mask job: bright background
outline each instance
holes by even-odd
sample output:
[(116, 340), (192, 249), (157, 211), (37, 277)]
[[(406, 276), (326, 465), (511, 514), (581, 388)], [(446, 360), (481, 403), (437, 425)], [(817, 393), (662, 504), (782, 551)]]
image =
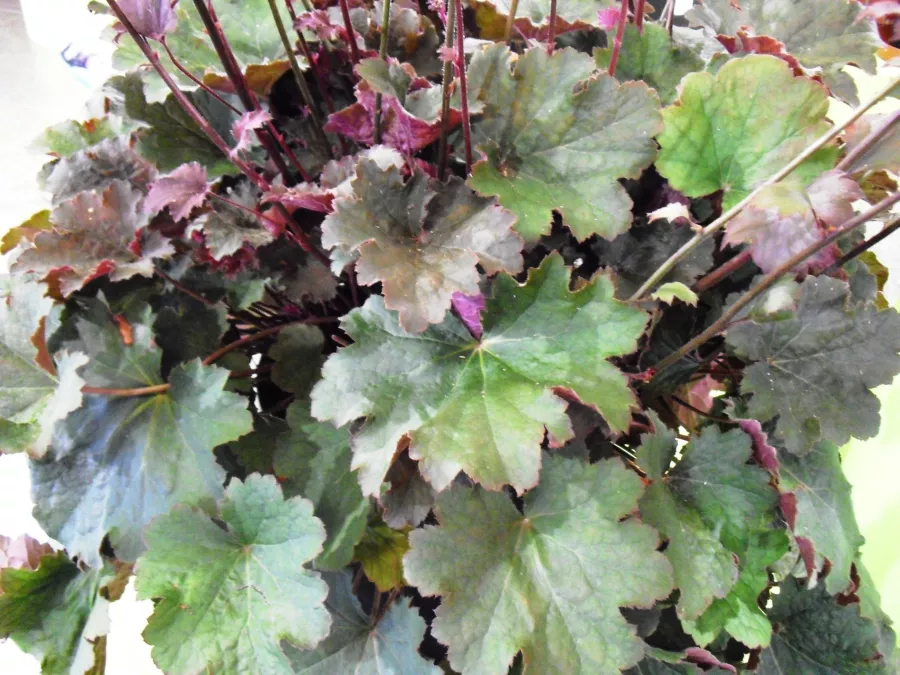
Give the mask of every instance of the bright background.
[[(110, 47), (96, 37), (106, 21), (85, 11), (86, 0), (20, 0), (0, 0), (0, 233), (24, 221), (35, 212), (48, 206), (48, 199), (36, 188), (35, 175), (47, 159), (28, 145), (46, 127), (62, 120), (85, 118), (85, 102), (108, 75)], [(882, 402), (882, 426), (880, 436), (867, 442), (853, 441), (844, 451), (844, 470), (854, 487), (853, 499), (860, 528), (867, 541), (863, 549), (863, 560), (882, 594), (883, 608), (896, 622), (900, 624), (900, 545), (898, 539), (900, 516), (900, 492), (895, 481), (900, 472), (900, 452), (894, 447), (900, 437), (900, 383), (875, 390)], [(110, 605), (107, 674), (112, 675), (148, 675), (156, 672), (140, 634), (152, 609), (150, 601), (137, 602), (131, 586), (121, 600)], [(0, 456), (0, 534), (16, 537), (23, 532), (43, 541), (49, 540), (31, 516), (30, 480), (24, 455)], [(4, 674), (38, 675), (38, 663), (9, 641), (0, 645), (0, 660)], [(896, 271), (885, 293), (892, 304), (900, 302), (900, 241), (888, 239), (875, 249), (883, 263)], [(59, 54), (70, 43), (69, 54), (80, 52), (90, 55), (87, 70), (70, 68)], [(863, 99), (881, 86), (878, 79), (856, 71)], [(838, 123), (850, 111), (845, 106), (834, 104), (830, 117)], [(900, 106), (895, 99), (876, 108), (880, 113)], [(691, 5), (691, 0), (678, 0), (679, 10)]]

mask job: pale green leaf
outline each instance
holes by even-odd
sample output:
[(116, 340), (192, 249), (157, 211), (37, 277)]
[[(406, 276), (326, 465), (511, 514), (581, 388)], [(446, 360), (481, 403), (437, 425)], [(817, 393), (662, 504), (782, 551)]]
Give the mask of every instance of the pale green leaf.
[(696, 293), (684, 284), (680, 282), (667, 282), (659, 287), (651, 296), (653, 298), (667, 304), (673, 304), (676, 299), (693, 306), (696, 306), (699, 299)]

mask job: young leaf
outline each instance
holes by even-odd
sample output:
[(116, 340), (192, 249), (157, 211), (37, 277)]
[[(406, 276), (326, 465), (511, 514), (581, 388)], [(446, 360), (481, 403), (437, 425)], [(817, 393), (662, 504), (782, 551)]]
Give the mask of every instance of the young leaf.
[(327, 536), (323, 549), (314, 562), (317, 569), (340, 569), (351, 561), (354, 549), (364, 532), (370, 508), (369, 498), (361, 493), (356, 475), (351, 470), (350, 435), (348, 429), (336, 429), (330, 425), (318, 422), (310, 416), (307, 404), (298, 402), (290, 405), (286, 419), (290, 431), (278, 435), (274, 457), (274, 469), (287, 496), (301, 495), (312, 502), (316, 515), (324, 524)]
[(142, 194), (123, 181), (115, 180), (101, 192), (83, 192), (56, 207), (51, 214), (52, 230), (39, 232), (34, 238), (34, 246), (24, 251), (10, 268), (14, 271), (31, 271), (58, 285), (63, 296), (68, 296), (95, 278), (106, 276), (114, 281), (127, 279), (136, 275), (153, 276), (153, 259), (167, 257), (174, 253), (171, 244), (158, 233), (145, 230), (148, 220), (139, 207)]
[[(764, 272), (770, 272), (807, 247), (823, 239), (828, 230), (839, 227), (854, 215), (852, 201), (866, 199), (859, 185), (843, 172), (832, 170), (821, 175), (804, 190), (795, 184), (784, 182), (767, 187), (740, 213), (728, 223), (722, 243), (734, 246), (748, 242), (753, 261)], [(836, 260), (837, 247), (829, 247), (803, 262), (797, 269), (804, 271), (812, 269), (823, 269)]]
[(362, 159), (357, 168), (357, 177), (353, 182), (354, 197), (336, 199), (334, 211), (323, 222), (323, 245), (340, 253), (341, 257), (358, 252), (357, 277), (362, 284), (382, 283), (385, 306), (400, 312), (400, 325), (410, 332), (417, 333), (443, 320), (455, 292), (478, 294), (479, 276), (476, 266), (480, 264), (489, 275), (502, 271), (516, 273), (522, 269), (522, 240), (512, 229), (514, 216), (497, 205), (495, 200), (479, 197), (457, 178), (443, 184), (417, 172), (405, 185), (397, 168), (380, 169), (372, 160)]
[(771, 647), (761, 653), (759, 666), (755, 672), (761, 675), (780, 675), (786, 673), (820, 673), (825, 674), (852, 673), (862, 675), (887, 675), (888, 671), (878, 650), (877, 632), (874, 623), (860, 616), (859, 604), (842, 605), (821, 586), (805, 590), (801, 586), (801, 582), (788, 577), (781, 586), (769, 614), (777, 627)]
[[(250, 431), (252, 422), (243, 397), (223, 391), (229, 371), (194, 361), (174, 367), (169, 376), (169, 391), (153, 395), (117, 397), (102, 395), (85, 395), (83, 405), (56, 426), (45, 458), (31, 463), (36, 517), (46, 531), (89, 565), (99, 566), (99, 546), (107, 534), (119, 560), (134, 561), (144, 548), (142, 532), (148, 521), (179, 503), (208, 505), (221, 495), (225, 474), (215, 461), (212, 449)], [(98, 301), (92, 301), (87, 312), (78, 314), (74, 320), (78, 338), (64, 343), (65, 348), (76, 348), (91, 358), (81, 371), (88, 386), (120, 388), (144, 387), (162, 384), (160, 370), (161, 350), (151, 344), (149, 317), (131, 322), (132, 344), (125, 345), (110, 311)]]
[(768, 321), (757, 317), (729, 328), (726, 341), (739, 357), (752, 364), (745, 369), (741, 389), (742, 393), (751, 394), (746, 415), (764, 422), (778, 417), (776, 435), (790, 452), (802, 455), (810, 451), (816, 441), (823, 439), (844, 445), (851, 437), (868, 438), (876, 434), (880, 423), (878, 400), (869, 389), (889, 382), (900, 370), (900, 316), (893, 308), (879, 312), (872, 305), (851, 305), (847, 283), (825, 277), (808, 277), (802, 284), (797, 310), (786, 317), (777, 314)]
[(540, 465), (540, 442), (546, 427), (553, 443), (562, 443), (572, 435), (563, 400), (553, 393), (556, 387), (566, 389), (603, 414), (613, 430), (627, 427), (634, 398), (622, 373), (605, 359), (633, 351), (646, 322), (646, 313), (613, 300), (613, 283), (600, 274), (574, 294), (568, 290), (570, 275), (560, 256), (553, 254), (531, 273), (522, 287), (506, 275), (497, 276), (483, 316), (484, 336), (476, 342), (462, 322), (450, 314), (443, 323), (417, 335), (404, 331), (377, 295), (343, 319), (342, 327), (356, 343), (329, 358), (323, 369), (323, 378), (312, 391), (312, 415), (342, 425), (360, 417), (369, 417), (368, 423), (353, 437), (354, 468), (359, 468), (364, 493), (377, 495), (402, 437), (410, 435), (410, 457), (419, 460), (422, 473), (437, 490), (446, 487), (461, 469), (491, 490), (511, 483), (519, 492), (536, 484)]
[(242, 182), (232, 189), (228, 189), (224, 196), (231, 201), (244, 207), (240, 208), (215, 199), (212, 210), (196, 218), (191, 225), (192, 231), (202, 231), (204, 243), (216, 261), (235, 253), (246, 245), (257, 248), (268, 244), (275, 240), (275, 235), (267, 229), (263, 221), (253, 213), (256, 209), (258, 202), (258, 190), (248, 182)]
[(360, 563), (366, 575), (381, 593), (402, 588), (405, 584), (402, 561), (404, 555), (410, 548), (408, 530), (393, 530), (382, 522), (376, 521), (366, 527), (361, 539), (354, 550), (354, 560)]
[(829, 560), (831, 569), (824, 582), (830, 594), (845, 592), (851, 582), (851, 567), (864, 541), (856, 522), (851, 499), (851, 487), (842, 470), (838, 446), (828, 442), (819, 442), (809, 452), (801, 457), (786, 453), (779, 453), (779, 482), (782, 492), (792, 495), (794, 512), (790, 523), (795, 534), (808, 540), (813, 552)]
[(823, 68), (829, 81), (839, 73), (841, 67), (851, 63), (871, 72), (875, 71), (875, 51), (881, 44), (871, 21), (858, 20), (861, 8), (857, 3), (827, 0), (802, 0), (773, 3), (767, 0), (740, 0), (739, 5), (729, 0), (705, 0), (702, 4), (688, 11), (686, 15), (692, 25), (706, 27), (716, 34), (736, 35), (742, 27), (750, 27), (755, 35), (770, 36), (784, 43), (789, 53), (796, 57), (807, 68)]
[(680, 282), (667, 282), (659, 287), (651, 296), (653, 298), (667, 304), (673, 304), (676, 299), (693, 306), (697, 305), (699, 299), (696, 293)]
[(331, 620), (323, 604), (328, 590), (320, 576), (303, 566), (319, 553), (326, 534), (320, 521), (312, 515), (312, 503), (299, 497), (285, 500), (274, 477), (253, 474), (243, 482), (234, 478), (225, 493), (218, 515), (222, 526), (198, 509), (180, 506), (154, 521), (146, 531), (148, 551), (138, 560), (136, 590), (140, 599), (157, 599), (157, 606), (142, 636), (152, 646), (153, 661), (168, 674), (188, 674), (206, 670), (222, 674), (291, 675), (294, 671), (279, 644), (281, 639), (310, 650), (328, 635)]
[(64, 121), (47, 128), (36, 141), (37, 145), (48, 153), (63, 158), (95, 145), (106, 139), (114, 138), (116, 134), (116, 125), (109, 116), (94, 118), (81, 122), (73, 120)]
[(330, 635), (312, 651), (301, 651), (287, 644), (283, 645), (296, 675), (333, 675), (351, 672), (355, 675), (440, 675), (441, 669), (426, 660), (416, 650), (424, 635), (427, 626), (415, 609), (402, 599), (391, 606), (387, 613), (375, 623), (363, 611), (352, 590), (352, 575), (346, 571), (323, 574), (329, 585), (329, 593), (325, 605), (331, 614), (333, 621)]
[(440, 527), (427, 526), (410, 534), (412, 548), (403, 561), (407, 579), (427, 595), (441, 595), (441, 604), (431, 630), (436, 638), (449, 646), (450, 665), (458, 672), (504, 675), (515, 654), (522, 650), (526, 671), (580, 674), (615, 675), (638, 662), (644, 655), (643, 644), (618, 610), (619, 606), (648, 607), (671, 590), (671, 568), (657, 549), (657, 534), (632, 516), (643, 488), (640, 479), (618, 460), (603, 460), (590, 466), (579, 461), (547, 456), (540, 486), (525, 494), (522, 514), (505, 494), (455, 485), (438, 497), (437, 514)]
[[(690, 49), (673, 41), (664, 27), (653, 23), (646, 23), (641, 31), (634, 25), (626, 25), (615, 74), (620, 83), (635, 80), (642, 80), (657, 91), (663, 104), (671, 104), (677, 97), (677, 87), (682, 78), (689, 73), (702, 70), (704, 66), (704, 61)], [(595, 50), (594, 57), (598, 68), (604, 71), (608, 68), (612, 53), (612, 47)]]
[(168, 206), (174, 221), (188, 218), (192, 210), (203, 205), (207, 197), (208, 186), (208, 178), (206, 169), (196, 162), (181, 165), (174, 171), (157, 179), (152, 185), (143, 206), (144, 212), (152, 214), (156, 213)]
[[(827, 130), (828, 97), (823, 87), (808, 79), (795, 77), (787, 64), (773, 56), (752, 55), (727, 62), (715, 76), (704, 72), (689, 74), (682, 82), (679, 101), (663, 110), (665, 129), (658, 139), (661, 148), (656, 167), (674, 188), (691, 197), (705, 196), (720, 190), (724, 191), (723, 208), (727, 209), (740, 201), (759, 184), (785, 165)], [(797, 175), (813, 177), (830, 168), (832, 155), (815, 155)]]
[(675, 435), (653, 416), (657, 433), (644, 436), (636, 460), (651, 481), (640, 502), (641, 517), (670, 540), (665, 552), (674, 569), (675, 583), (679, 589), (678, 614), (682, 619), (696, 619), (718, 598), (726, 597), (738, 580), (739, 566), (748, 562), (742, 559), (754, 533), (774, 519), (778, 495), (769, 485), (769, 475), (765, 470), (746, 465), (752, 453), (751, 438), (739, 429), (723, 433), (711, 426), (694, 438), (684, 450), (684, 458), (672, 469), (668, 469), (676, 452)]
[(70, 675), (80, 651), (90, 653), (91, 643), (97, 636), (91, 626), (103, 625), (107, 603), (97, 595), (100, 587), (113, 577), (107, 569), (101, 568), (82, 571), (69, 559), (64, 551), (55, 552), (51, 550), (43, 552), (36, 565), (27, 565), (20, 568), (6, 567), (0, 570), (0, 638), (12, 638), (21, 649), (41, 659), (41, 672), (47, 675)]
[(477, 52), (471, 63), (468, 82), (470, 101), (483, 107), (483, 117), (473, 125), (473, 141), (486, 158), (474, 165), (469, 184), (483, 195), (497, 195), (501, 204), (518, 215), (517, 230), (529, 242), (550, 231), (553, 210), (560, 211), (564, 222), (581, 241), (596, 233), (610, 240), (630, 226), (632, 201), (617, 180), (637, 177), (656, 158), (656, 145), (653, 139), (662, 129), (658, 96), (642, 83), (619, 84), (612, 76), (596, 74), (593, 59), (566, 47), (550, 55), (539, 45), (516, 57), (505, 45), (495, 45)]
[(253, 131), (262, 128), (273, 119), (271, 114), (267, 111), (260, 109), (246, 112), (238, 119), (234, 123), (232, 129), (232, 134), (236, 141), (236, 143), (231, 152), (232, 157), (249, 148), (254, 138)]

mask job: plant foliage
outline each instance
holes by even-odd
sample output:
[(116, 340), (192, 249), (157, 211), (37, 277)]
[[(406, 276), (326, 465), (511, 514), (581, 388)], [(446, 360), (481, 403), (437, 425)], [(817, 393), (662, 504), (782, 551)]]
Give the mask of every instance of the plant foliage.
[(900, 201), (895, 180), (898, 115), (862, 115), (836, 128), (828, 103), (857, 97), (844, 65), (873, 69), (891, 2), (867, 9), (847, 0), (700, 0), (675, 26), (646, 2), (567, 0), (402, 3), (355, 1), (111, 0), (90, 6), (109, 15), (119, 73), (102, 88), (104, 116), (54, 125), (41, 139), (50, 156), (39, 178), (52, 204), (3, 236), (6, 275), (0, 285), (0, 451), (29, 455), (37, 521), (62, 548), (0, 537), (0, 632), (40, 659), (44, 673), (104, 672), (104, 616), (133, 574), (138, 596), (156, 603), (143, 635), (164, 673), (428, 675), (738, 673), (818, 675), (892, 672), (894, 636), (859, 557), (861, 545), (838, 445), (878, 433), (881, 412), (873, 389), (900, 374), (900, 318), (880, 293), (887, 273), (857, 228)]

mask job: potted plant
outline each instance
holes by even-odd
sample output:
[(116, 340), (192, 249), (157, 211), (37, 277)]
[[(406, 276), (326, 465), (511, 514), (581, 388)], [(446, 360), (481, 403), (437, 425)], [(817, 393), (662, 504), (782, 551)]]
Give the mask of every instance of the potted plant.
[[(675, 21), (673, 0), (655, 9), (643, 1), (365, 2), (361, 0), (109, 0), (92, 8), (110, 15), (120, 73), (104, 86), (106, 116), (54, 126), (45, 136), (52, 159), (40, 176), (54, 203), (2, 239), (10, 265), (0, 305), (0, 446), (30, 454), (36, 519), (63, 550), (25, 538), (1, 541), (0, 632), (40, 658), (45, 673), (103, 672), (106, 646), (93, 621), (134, 576), (138, 596), (156, 602), (143, 636), (163, 673), (264, 673), (883, 673), (890, 672), (894, 635), (858, 556), (861, 544), (838, 446), (878, 433), (880, 405), (871, 390), (900, 372), (900, 319), (881, 294), (886, 272), (869, 247), (897, 229), (898, 116), (868, 113), (898, 82), (860, 103), (844, 65), (873, 70), (895, 2), (860, 4), (843, 0), (704, 0)], [(855, 106), (846, 123), (828, 119), (831, 98)], [(885, 226), (868, 240), (862, 226), (875, 219)]]

